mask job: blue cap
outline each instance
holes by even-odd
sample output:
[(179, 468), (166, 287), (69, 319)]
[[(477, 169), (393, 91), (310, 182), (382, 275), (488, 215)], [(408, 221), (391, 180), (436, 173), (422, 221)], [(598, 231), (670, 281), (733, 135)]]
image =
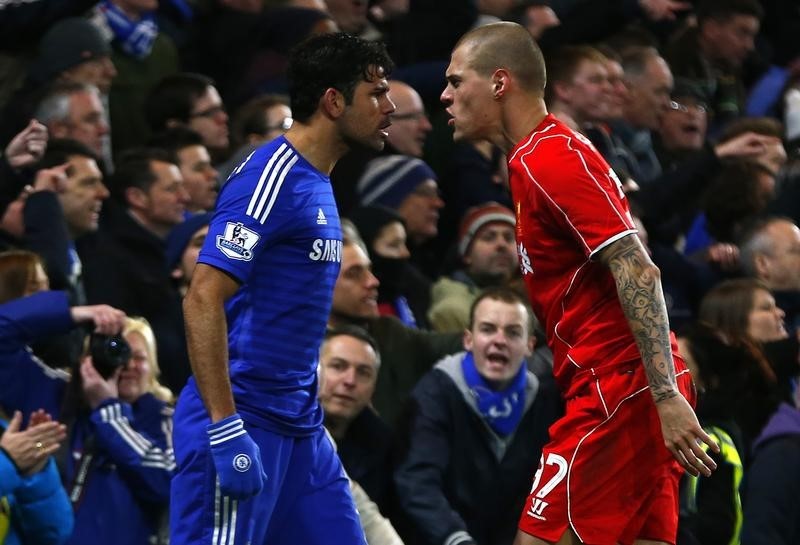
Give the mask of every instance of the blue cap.
[(368, 163), (356, 187), (359, 203), (363, 206), (376, 204), (395, 209), (421, 184), (430, 179), (436, 181), (437, 177), (433, 171), (425, 162), (420, 159), (403, 155), (391, 155), (374, 159)]
[(166, 257), (168, 269), (170, 271), (177, 267), (183, 254), (192, 238), (195, 233), (203, 227), (209, 224), (212, 217), (212, 213), (201, 213), (189, 217), (181, 223), (175, 226), (169, 233), (166, 240)]

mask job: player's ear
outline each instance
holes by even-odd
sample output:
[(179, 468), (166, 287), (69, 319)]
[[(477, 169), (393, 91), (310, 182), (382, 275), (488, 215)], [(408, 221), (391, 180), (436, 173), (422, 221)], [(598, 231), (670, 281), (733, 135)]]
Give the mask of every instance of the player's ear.
[(324, 93), (320, 99), (320, 109), (329, 117), (333, 119), (338, 119), (342, 114), (346, 106), (345, 96), (339, 91), (333, 88), (328, 88)]
[(507, 91), (511, 80), (511, 74), (507, 69), (499, 68), (492, 74), (492, 90), (494, 98), (498, 99), (502, 98)]

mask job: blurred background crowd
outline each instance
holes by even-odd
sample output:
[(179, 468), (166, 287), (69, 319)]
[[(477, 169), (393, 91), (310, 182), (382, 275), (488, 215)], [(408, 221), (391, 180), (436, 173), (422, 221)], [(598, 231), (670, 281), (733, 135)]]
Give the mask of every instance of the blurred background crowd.
[[(722, 446), (715, 475), (683, 480), (679, 544), (800, 544), (800, 413), (797, 389), (800, 302), (800, 3), (792, 0), (0, 0), (0, 389), (0, 543), (166, 543), (170, 475), (176, 469), (171, 441), (172, 403), (189, 376), (181, 304), (219, 192), (229, 175), (255, 148), (289, 129), (293, 121), (285, 73), (289, 49), (310, 35), (340, 30), (385, 43), (394, 61), (390, 95), (396, 107), (384, 152), (353, 149), (330, 175), (345, 230), (341, 268), (320, 360), (320, 396), (327, 424), (362, 504), (360, 511), (370, 544), (509, 545), (548, 430), (561, 411), (551, 374), (552, 356), (524, 302), (504, 156), (489, 143), (454, 143), (439, 98), (451, 49), (466, 30), (500, 19), (527, 27), (546, 55), (548, 109), (594, 145), (612, 167), (637, 219), (639, 233), (660, 269), (670, 318), (699, 392), (698, 417)], [(520, 339), (482, 326), (499, 307), (514, 309), (524, 324)], [(113, 339), (86, 347), (88, 332), (123, 333), (127, 349), (119, 351)], [(519, 393), (522, 408), (500, 416), (486, 407)], [(464, 358), (474, 359), (477, 376), (460, 369)]]

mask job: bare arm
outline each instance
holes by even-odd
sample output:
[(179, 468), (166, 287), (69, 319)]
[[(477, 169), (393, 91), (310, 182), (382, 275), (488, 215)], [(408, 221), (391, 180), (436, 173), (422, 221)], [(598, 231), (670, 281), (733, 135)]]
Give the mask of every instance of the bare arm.
[(716, 466), (713, 461), (698, 445), (698, 439), (709, 445), (713, 450), (718, 451), (718, 446), (701, 428), (691, 407), (678, 390), (670, 342), (668, 317), (660, 280), (660, 271), (653, 262), (637, 236), (626, 236), (607, 247), (599, 255), (600, 261), (608, 267), (615, 280), (619, 299), (641, 355), (654, 401), (660, 417), (665, 444), (679, 462), (694, 476), (699, 471), (708, 476)]
[(604, 249), (599, 256), (601, 262), (608, 266), (616, 282), (619, 299), (642, 357), (653, 397), (656, 403), (679, 395), (677, 387), (670, 343), (668, 318), (660, 282), (660, 272), (652, 261), (637, 236), (626, 236)]
[(183, 302), (188, 352), (193, 373), (201, 396), (212, 421), (216, 422), (234, 414), (235, 410), (228, 369), (228, 353), (227, 326), (224, 308), (224, 304), (237, 290), (239, 286), (234, 279), (214, 267), (200, 263), (196, 267), (190, 288)]

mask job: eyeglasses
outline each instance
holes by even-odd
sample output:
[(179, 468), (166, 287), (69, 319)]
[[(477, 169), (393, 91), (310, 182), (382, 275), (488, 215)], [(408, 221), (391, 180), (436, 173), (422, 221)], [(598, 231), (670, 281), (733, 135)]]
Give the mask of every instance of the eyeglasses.
[(416, 111), (414, 112), (404, 113), (402, 114), (394, 113), (390, 116), (393, 121), (411, 120), (418, 121), (423, 119), (427, 117), (426, 111)]
[(225, 114), (227, 109), (222, 105), (215, 105), (217, 106), (212, 106), (204, 110), (190, 114), (190, 118), (202, 117), (205, 118), (213, 118), (221, 114)]
[(289, 117), (284, 117), (280, 123), (271, 125), (267, 125), (265, 128), (265, 132), (276, 130), (288, 131), (291, 127), (293, 123), (293, 118)]
[(699, 103), (686, 105), (673, 100), (669, 102), (669, 108), (674, 111), (678, 111), (683, 113), (687, 113), (691, 110), (701, 114), (708, 112), (708, 108), (705, 104)]

